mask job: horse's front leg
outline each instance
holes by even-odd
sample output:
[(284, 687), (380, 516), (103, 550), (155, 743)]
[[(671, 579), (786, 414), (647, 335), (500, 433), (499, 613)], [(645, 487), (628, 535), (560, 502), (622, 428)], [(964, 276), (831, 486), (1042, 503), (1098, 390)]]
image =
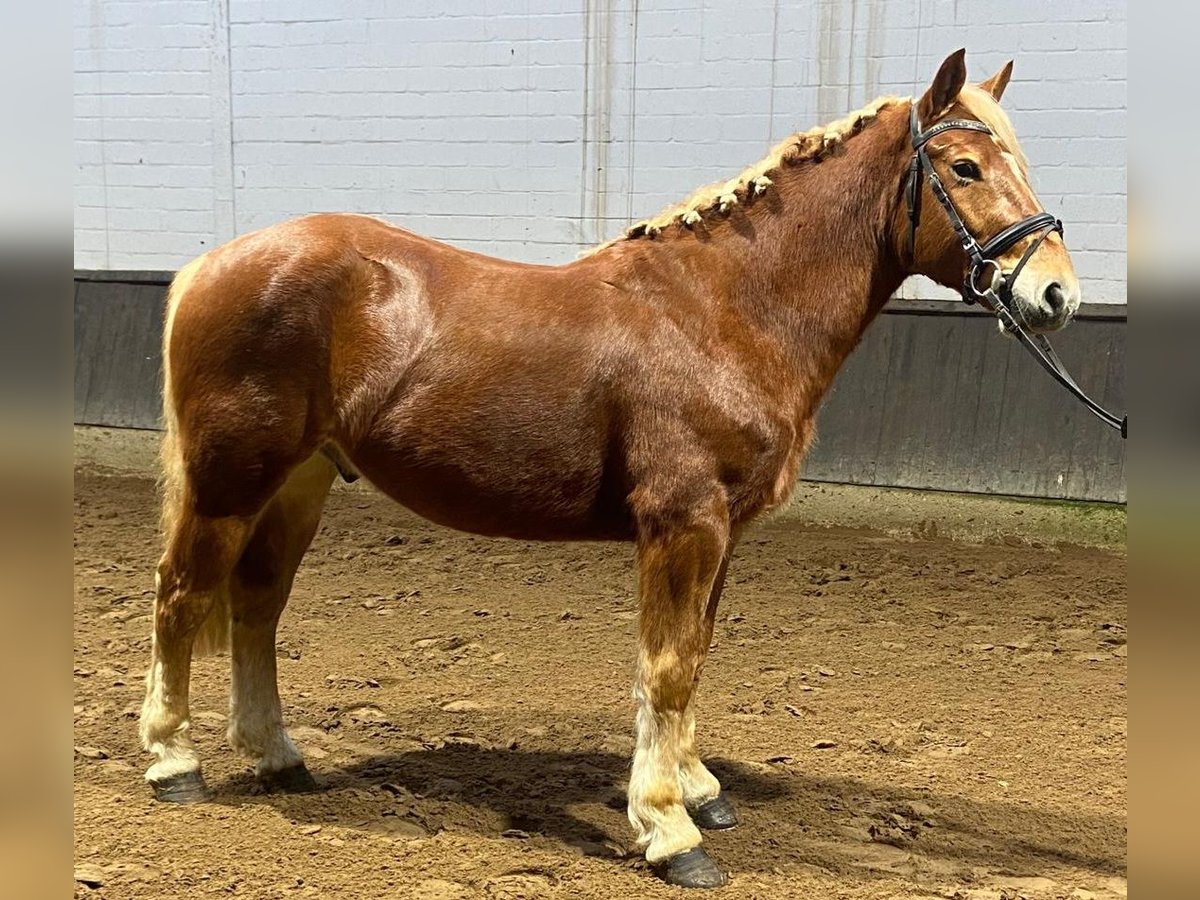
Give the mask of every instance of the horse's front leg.
[[(695, 690), (685, 713), (685, 736), (679, 774), (684, 803), (696, 825), (706, 830), (724, 830), (736, 827), (739, 823), (735, 807), (722, 789), (719, 781), (702, 762), (695, 740)], [(733, 544), (730, 540), (710, 591), (705, 612), (703, 644), (700, 661), (695, 677), (697, 687), (712, 640), (716, 614), (723, 589)]]
[(641, 520), (638, 547), (640, 604), (639, 658), (635, 697), (638, 701), (637, 740), (629, 786), (629, 818), (648, 859), (669, 883), (692, 887), (717, 887), (727, 882), (727, 876), (699, 846), (702, 838), (686, 807), (681, 771), (692, 742), (687, 715), (708, 644), (707, 605), (724, 558), (729, 536), (727, 516), (722, 503), (715, 501), (699, 509)]

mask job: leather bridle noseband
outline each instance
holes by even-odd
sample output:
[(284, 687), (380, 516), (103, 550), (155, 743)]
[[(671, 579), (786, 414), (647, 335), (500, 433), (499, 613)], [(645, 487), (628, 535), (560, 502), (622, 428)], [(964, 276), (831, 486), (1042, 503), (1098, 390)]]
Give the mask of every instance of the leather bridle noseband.
[[(922, 178), (928, 180), (931, 190), (947, 214), (952, 228), (969, 262), (960, 293), (966, 304), (978, 303), (996, 315), (1004, 330), (1014, 335), (1049, 373), (1087, 406), (1090, 411), (1107, 424), (1119, 430), (1123, 438), (1127, 436), (1127, 416), (1118, 417), (1107, 411), (1084, 393), (1063, 366), (1057, 354), (1044, 336), (1027, 331), (1024, 317), (1012, 294), (1014, 284), (1027, 262), (1052, 233), (1064, 234), (1062, 222), (1048, 212), (1041, 211), (1012, 224), (981, 245), (961, 217), (927, 153), (926, 145), (935, 136), (951, 130), (966, 130), (992, 134), (992, 129), (983, 122), (966, 119), (944, 119), (922, 132), (915, 101), (909, 114), (913, 154), (904, 189), (909, 221), (908, 258), (915, 261), (916, 233), (919, 221)], [(997, 259), (1029, 235), (1036, 235), (1011, 272), (1004, 272)]]

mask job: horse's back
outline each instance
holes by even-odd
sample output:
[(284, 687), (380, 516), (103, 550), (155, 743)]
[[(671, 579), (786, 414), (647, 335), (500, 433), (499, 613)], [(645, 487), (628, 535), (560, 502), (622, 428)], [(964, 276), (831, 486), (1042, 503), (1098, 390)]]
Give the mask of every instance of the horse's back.
[[(212, 514), (250, 513), (276, 490), (289, 469), (331, 442), (389, 494), (431, 517), (477, 531), (505, 531), (518, 507), (533, 507), (551, 531), (596, 518), (593, 507), (606, 490), (607, 414), (600, 385), (602, 315), (565, 288), (558, 269), (495, 260), (441, 244), (365, 216), (321, 215), (292, 220), (239, 238), (211, 251), (186, 269), (171, 292), (166, 339), (167, 416), (177, 430), (186, 468)], [(499, 485), (486, 517), (471, 516), (478, 488)]]
[[(469, 253), (363, 216), (321, 215), (287, 222), (218, 247), (188, 269), (187, 284), (172, 292), (168, 349), (168, 417), (175, 415), (186, 468), (213, 515), (250, 514), (271, 496), (291, 468), (329, 444), (390, 496), (434, 521), (472, 532), (527, 537), (628, 537), (633, 531), (632, 492), (670, 505), (688, 485), (728, 478), (762, 480), (760, 461), (773, 433), (762, 434), (756, 388), (738, 363), (714, 361), (706, 311), (688, 304), (686, 292), (659, 298), (612, 282), (613, 268), (593, 261), (560, 267), (524, 265)], [(715, 456), (744, 445), (745, 466), (720, 468)]]

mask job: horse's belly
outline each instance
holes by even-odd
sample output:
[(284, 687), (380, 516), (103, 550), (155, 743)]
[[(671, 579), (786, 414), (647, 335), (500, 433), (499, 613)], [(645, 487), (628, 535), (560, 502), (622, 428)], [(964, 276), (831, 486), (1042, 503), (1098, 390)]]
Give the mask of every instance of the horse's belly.
[(355, 465), (379, 490), (431, 521), (460, 530), (483, 535), (549, 540), (627, 539), (633, 536), (633, 525), (622, 498), (608, 486), (603, 460), (565, 444), (534, 440), (507, 447), (503, 441), (488, 440), (486, 434), (438, 434), (409, 433), (365, 441), (351, 456)]

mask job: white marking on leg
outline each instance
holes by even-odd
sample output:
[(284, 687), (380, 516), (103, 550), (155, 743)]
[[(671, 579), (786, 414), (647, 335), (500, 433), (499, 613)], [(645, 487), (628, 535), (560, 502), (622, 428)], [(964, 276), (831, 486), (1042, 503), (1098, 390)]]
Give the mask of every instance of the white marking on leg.
[(261, 776), (303, 763), (303, 757), (288, 735), (284, 726), (276, 679), (275, 622), (266, 622), (252, 627), (234, 623), (230, 711), (229, 742), (237, 750), (257, 760), (256, 773)]
[(146, 681), (147, 689), (139, 725), (139, 731), (144, 748), (156, 757), (156, 762), (147, 770), (145, 777), (147, 781), (157, 782), (187, 772), (200, 771), (200, 760), (189, 736), (186, 695), (180, 699), (177, 689), (169, 685), (163, 662), (155, 648)]
[(700, 758), (695, 741), (695, 726), (694, 701), (688, 707), (685, 717), (684, 740), (679, 771), (679, 781), (684, 804), (688, 810), (693, 811), (719, 795), (721, 788), (719, 780), (709, 771)]
[(637, 739), (628, 791), (629, 802), (628, 815), (635, 832), (638, 845), (643, 847), (648, 862), (656, 863), (700, 845), (703, 839), (683, 805), (679, 781), (679, 753), (682, 734), (682, 718), (680, 712), (668, 710), (655, 711), (647, 698), (647, 692), (639, 685), (634, 694), (639, 704), (637, 719)]
[(232, 650), (229, 742), (236, 749), (256, 759), (256, 773), (261, 776), (303, 763), (303, 758), (284, 728), (278, 689), (275, 645), (278, 617), (285, 606), (295, 572), (319, 524), (322, 508), (337, 469), (327, 456), (317, 453), (295, 469), (272, 501), (258, 527), (282, 528), (282, 543), (269, 542), (280, 568), (272, 584), (249, 585), (239, 582), (236, 576), (230, 585), (239, 614), (234, 616), (231, 631)]
[[(139, 723), (139, 734), (144, 748), (157, 758), (143, 776), (150, 782), (157, 782), (188, 772), (200, 771), (200, 760), (188, 732), (186, 689), (184, 698), (178, 697), (178, 685), (167, 685), (167, 674), (157, 638), (152, 638), (151, 664), (146, 674), (146, 691)], [(162, 582), (161, 572), (155, 571), (156, 598), (161, 596)]]

